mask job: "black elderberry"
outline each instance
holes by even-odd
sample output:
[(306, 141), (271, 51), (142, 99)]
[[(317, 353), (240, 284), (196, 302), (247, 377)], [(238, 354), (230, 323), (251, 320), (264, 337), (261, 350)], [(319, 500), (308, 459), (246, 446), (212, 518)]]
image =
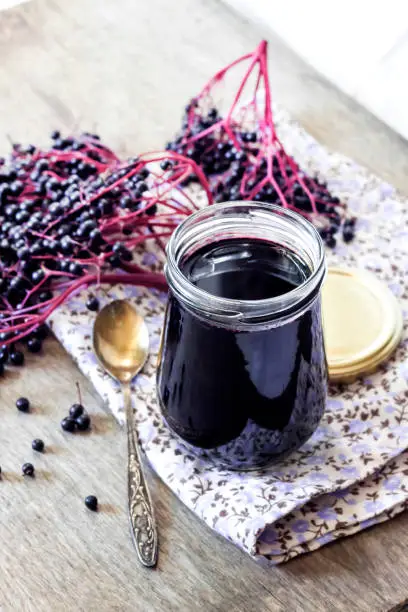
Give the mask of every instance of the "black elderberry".
[(94, 296), (89, 296), (89, 297), (86, 302), (86, 306), (88, 310), (93, 311), (97, 311), (99, 308), (99, 300)]
[(35, 476), (34, 475), (35, 470), (33, 465), (30, 463), (25, 463), (24, 465), (23, 463), (22, 469), (23, 475), (31, 477)]
[(83, 414), (84, 410), (83, 404), (79, 403), (75, 403), (70, 407), (69, 411), (69, 415), (72, 419), (76, 419)]
[(43, 440), (39, 439), (34, 439), (32, 442), (32, 449), (38, 452), (43, 452), (45, 447)]
[(32, 353), (37, 353), (41, 351), (42, 345), (41, 341), (39, 338), (34, 337), (30, 338), (29, 338), (27, 342), (27, 346), (28, 350)]
[(16, 366), (22, 366), (24, 363), (24, 353), (21, 351), (17, 350), (13, 350), (10, 354), (9, 358), (11, 363)]
[(28, 412), (30, 407), (30, 403), (28, 399), (24, 397), (21, 397), (17, 399), (16, 404), (17, 409), (22, 412)]
[(91, 422), (90, 418), (88, 414), (82, 414), (75, 419), (76, 427), (77, 425), (78, 430), (83, 431), (89, 430)]
[(90, 495), (85, 498), (85, 505), (89, 510), (93, 511), (97, 511), (98, 506), (98, 502), (97, 497), (93, 495)]
[(70, 417), (65, 417), (61, 422), (61, 428), (65, 431), (70, 432), (74, 432), (76, 427), (76, 424), (74, 419)]

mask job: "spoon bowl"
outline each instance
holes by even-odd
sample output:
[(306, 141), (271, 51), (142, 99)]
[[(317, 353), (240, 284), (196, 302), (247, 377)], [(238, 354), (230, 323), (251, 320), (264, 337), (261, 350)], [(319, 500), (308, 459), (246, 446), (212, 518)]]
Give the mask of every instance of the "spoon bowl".
[(122, 384), (128, 384), (144, 366), (149, 352), (149, 335), (145, 321), (126, 300), (115, 300), (103, 308), (98, 315), (94, 324), (93, 339), (94, 351), (101, 364), (108, 373)]

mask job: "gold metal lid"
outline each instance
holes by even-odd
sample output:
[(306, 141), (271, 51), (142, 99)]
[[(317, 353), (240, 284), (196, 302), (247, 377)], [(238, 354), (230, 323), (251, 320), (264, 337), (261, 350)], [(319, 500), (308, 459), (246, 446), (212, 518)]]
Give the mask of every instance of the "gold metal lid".
[(323, 320), (326, 352), (330, 379), (337, 382), (349, 382), (361, 375), (371, 373), (384, 361), (390, 357), (400, 341), (403, 323), (400, 306), (388, 287), (369, 272), (351, 269), (329, 268), (323, 291)]

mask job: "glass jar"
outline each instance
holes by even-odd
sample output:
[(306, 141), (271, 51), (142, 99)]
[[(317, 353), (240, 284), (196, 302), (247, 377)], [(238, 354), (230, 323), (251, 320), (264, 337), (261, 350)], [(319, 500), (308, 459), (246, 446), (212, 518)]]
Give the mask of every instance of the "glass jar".
[(167, 246), (166, 275), (170, 291), (164, 324), (157, 376), (158, 398), (164, 420), (189, 448), (229, 469), (255, 469), (281, 459), (302, 445), (314, 432), (324, 411), (326, 395), (326, 362), (324, 350), (321, 310), (321, 287), (326, 271), (324, 247), (316, 228), (300, 215), (277, 206), (255, 202), (234, 202), (207, 207), (187, 218), (174, 232)]

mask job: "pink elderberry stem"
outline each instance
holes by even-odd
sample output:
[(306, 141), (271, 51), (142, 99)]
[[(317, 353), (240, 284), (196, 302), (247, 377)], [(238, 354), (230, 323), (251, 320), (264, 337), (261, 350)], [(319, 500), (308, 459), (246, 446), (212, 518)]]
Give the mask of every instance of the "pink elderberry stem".
[(73, 151), (67, 152), (52, 149), (52, 150), (43, 153), (43, 157), (48, 158), (56, 156), (58, 160), (69, 160), (75, 158), (90, 164), (94, 165), (99, 171), (103, 171), (107, 168), (108, 164), (92, 159), (84, 155), (80, 152)]
[[(115, 283), (138, 285), (165, 291), (168, 287), (164, 275), (148, 272), (138, 272), (129, 274), (116, 274), (110, 273), (98, 275), (88, 275), (81, 277), (49, 302), (48, 307), (38, 314), (37, 322), (35, 326), (32, 325), (32, 318), (20, 324), (4, 327), (0, 327), (0, 331), (6, 332), (21, 331), (21, 333), (5, 341), (4, 344), (9, 344), (22, 339), (26, 336), (30, 328), (35, 329), (37, 325), (42, 323), (63, 303), (76, 292), (82, 288), (96, 283), (97, 281), (102, 284), (117, 284)], [(0, 320), (0, 325), (4, 323)]]
[[(166, 253), (166, 247), (164, 242), (162, 238), (164, 234), (161, 235), (156, 233), (156, 232), (154, 228), (155, 227), (149, 226), (149, 230), (153, 233), (152, 237), (153, 237), (163, 253)], [(172, 232), (171, 232), (167, 234), (167, 237), (171, 236)]]
[(263, 40), (258, 47), (259, 55), (260, 69), (262, 73), (265, 91), (265, 121), (267, 125), (271, 131), (270, 138), (275, 140), (276, 135), (272, 113), (272, 102), (271, 93), (268, 70), (267, 51), (267, 41)]
[(246, 84), (253, 71), (255, 66), (260, 63), (260, 56), (261, 44), (254, 54), (253, 58), (248, 67), (241, 82), (237, 92), (235, 96), (228, 112), (226, 116), (226, 123), (229, 123), (232, 115), (241, 97)]
[(253, 52), (244, 55), (237, 59), (232, 62), (217, 72), (211, 78), (203, 88), (197, 98), (200, 98), (206, 95), (207, 92), (218, 82), (222, 80), (227, 72), (234, 67), (239, 64), (249, 59), (253, 56)]

